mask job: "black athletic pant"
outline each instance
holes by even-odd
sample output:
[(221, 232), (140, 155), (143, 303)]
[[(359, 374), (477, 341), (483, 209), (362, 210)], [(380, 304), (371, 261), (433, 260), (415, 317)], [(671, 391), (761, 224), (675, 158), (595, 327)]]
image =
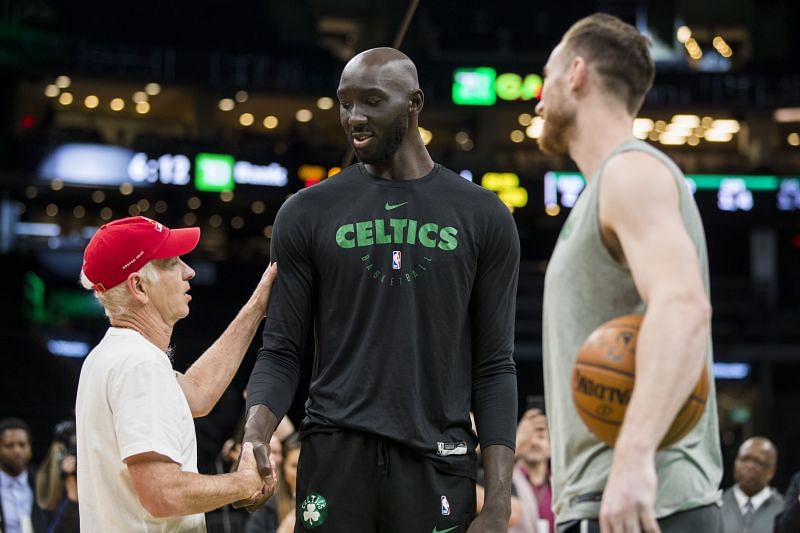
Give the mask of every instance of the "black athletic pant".
[(342, 430), (329, 433), (313, 433), (303, 438), (298, 467), (296, 532), (317, 531), (327, 533), (464, 533), (475, 515), (475, 482), (468, 478), (443, 473), (418, 454), (395, 442), (371, 434)]

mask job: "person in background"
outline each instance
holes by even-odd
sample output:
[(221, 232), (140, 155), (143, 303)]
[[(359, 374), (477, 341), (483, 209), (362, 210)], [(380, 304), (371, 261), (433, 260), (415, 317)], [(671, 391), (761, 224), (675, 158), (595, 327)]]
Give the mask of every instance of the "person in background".
[(734, 485), (724, 491), (722, 513), (725, 533), (772, 533), (776, 516), (783, 508), (784, 499), (780, 493), (769, 485), (775, 474), (777, 459), (777, 449), (769, 439), (762, 437), (751, 437), (740, 446), (734, 465)]
[(80, 530), (79, 517), (77, 478), (77, 441), (75, 423), (71, 420), (64, 420), (54, 427), (54, 439), (50, 447), (47, 458), (42, 464), (37, 472), (35, 485), (36, 489), (36, 500), (40, 507), (49, 513), (47, 533), (75, 533)]
[(32, 458), (30, 428), (26, 422), (17, 418), (0, 419), (0, 530), (4, 533), (45, 533), (47, 522), (46, 514), (36, 503), (34, 495), (34, 476), (35, 470), (30, 464)]
[(542, 408), (528, 408), (518, 424), (516, 446), (516, 462), (512, 481), (522, 509), (522, 516), (516, 527), (508, 529), (510, 533), (553, 533), (555, 525), (555, 518), (551, 509), (552, 499), (549, 462), (551, 454), (547, 420)]
[(780, 513), (775, 518), (774, 529), (774, 533), (795, 533), (800, 531), (800, 472), (797, 472), (792, 478), (786, 491), (784, 502), (784, 506)]

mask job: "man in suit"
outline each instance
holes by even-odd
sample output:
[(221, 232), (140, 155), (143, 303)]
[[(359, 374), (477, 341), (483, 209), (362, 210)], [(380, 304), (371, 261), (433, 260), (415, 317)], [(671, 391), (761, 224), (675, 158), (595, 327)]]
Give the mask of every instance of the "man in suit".
[(800, 472), (797, 472), (792, 478), (786, 493), (783, 510), (775, 517), (775, 526), (774, 533), (792, 533), (800, 531)]
[(0, 421), (0, 531), (7, 533), (35, 533), (44, 532), (46, 527), (46, 518), (44, 513), (36, 504), (33, 485), (36, 473), (30, 466), (32, 455), (31, 449), (30, 428), (25, 422), (19, 419), (9, 418)]
[(775, 517), (783, 507), (783, 496), (769, 484), (775, 473), (777, 458), (777, 451), (774, 445), (769, 439), (762, 437), (754, 437), (745, 441), (739, 449), (734, 466), (734, 485), (726, 490), (723, 495), (723, 510), (724, 532), (729, 533), (772, 533)]

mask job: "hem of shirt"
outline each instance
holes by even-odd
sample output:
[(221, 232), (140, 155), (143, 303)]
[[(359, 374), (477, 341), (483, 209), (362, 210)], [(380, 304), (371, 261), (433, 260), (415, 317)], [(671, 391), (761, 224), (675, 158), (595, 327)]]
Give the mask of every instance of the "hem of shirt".
[(143, 443), (137, 444), (128, 445), (120, 449), (120, 453), (123, 463), (127, 459), (135, 455), (152, 452), (165, 456), (174, 462), (182, 466), (185, 461), (181, 459), (181, 455), (174, 449), (166, 447), (160, 447), (154, 446), (148, 443)]

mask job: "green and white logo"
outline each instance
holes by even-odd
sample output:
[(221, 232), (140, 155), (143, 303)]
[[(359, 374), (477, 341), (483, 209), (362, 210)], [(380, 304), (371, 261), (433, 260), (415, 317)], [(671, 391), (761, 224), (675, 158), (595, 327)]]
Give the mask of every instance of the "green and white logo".
[(318, 527), (324, 523), (328, 514), (328, 505), (326, 499), (322, 496), (315, 493), (311, 493), (302, 502), (299, 510), (303, 525), (307, 529), (313, 529)]

